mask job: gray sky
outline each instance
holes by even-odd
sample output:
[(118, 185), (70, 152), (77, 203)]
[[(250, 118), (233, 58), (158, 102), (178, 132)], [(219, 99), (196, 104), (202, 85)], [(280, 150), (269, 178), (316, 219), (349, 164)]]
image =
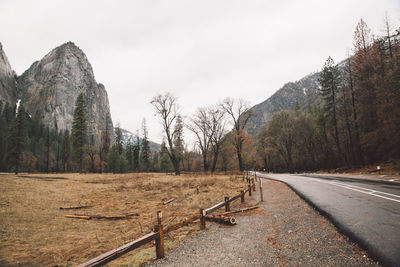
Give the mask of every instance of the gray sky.
[(96, 0), (0, 0), (0, 40), (14, 70), (19, 74), (26, 70), (34, 61), (39, 60), (52, 49), (71, 40), (83, 50), (92, 65), (97, 82), (104, 84), (108, 92), (113, 120), (120, 123), (121, 127), (134, 132), (141, 127), (142, 118), (146, 116), (150, 139), (161, 142), (161, 129), (149, 101), (158, 93), (171, 92), (177, 97), (185, 116), (192, 114), (197, 107), (216, 103), (226, 97), (244, 98), (253, 105), (264, 101), (286, 82), (295, 81), (312, 72), (319, 70), (329, 55), (337, 62), (345, 58), (352, 45), (353, 32), (358, 21), (363, 18), (375, 34), (380, 34), (383, 27), (383, 20), (386, 10), (394, 24), (399, 26), (400, 12), (400, 0), (372, 0), (298, 1), (208, 0), (195, 1), (183, 0), (104, 1)]

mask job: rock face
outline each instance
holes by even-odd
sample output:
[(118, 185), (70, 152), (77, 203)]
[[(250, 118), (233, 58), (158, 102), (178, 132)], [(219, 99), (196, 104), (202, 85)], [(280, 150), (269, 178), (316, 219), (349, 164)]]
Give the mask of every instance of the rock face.
[(295, 82), (291, 82), (287, 83), (269, 98), (263, 102), (252, 107), (250, 110), (253, 114), (247, 123), (246, 128), (250, 134), (255, 135), (259, 129), (265, 125), (274, 113), (286, 109), (291, 109), (298, 106), (302, 109), (311, 104), (317, 103), (321, 100), (318, 91), (319, 86), (318, 79), (320, 75), (320, 72), (316, 72), (305, 77)]
[(2, 44), (0, 42), (0, 100), (3, 101), (11, 103), (15, 103), (17, 99), (17, 91), (16, 74), (12, 69), (5, 53), (3, 50)]
[(87, 104), (88, 120), (88, 128), (89, 140), (93, 140), (94, 144), (100, 144), (102, 134), (108, 126), (109, 133), (113, 133), (113, 126), (111, 118), (107, 93), (103, 85), (96, 82), (92, 68), (85, 54), (73, 42), (68, 42), (54, 49), (42, 59), (32, 64), (31, 67), (20, 76), (17, 81), (18, 85), (18, 93), (17, 97), (21, 99), (27, 111), (34, 117), (38, 118), (46, 125), (59, 130), (71, 130), (72, 125), (75, 102), (79, 94), (83, 93)]

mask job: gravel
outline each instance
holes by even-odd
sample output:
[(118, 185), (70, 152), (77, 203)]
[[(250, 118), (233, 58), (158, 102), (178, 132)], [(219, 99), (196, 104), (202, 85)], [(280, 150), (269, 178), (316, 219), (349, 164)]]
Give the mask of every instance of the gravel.
[[(249, 212), (245, 215), (236, 215), (237, 225), (229, 227), (207, 222), (207, 229), (198, 233), (181, 243), (175, 248), (167, 252), (164, 259), (155, 261), (145, 266), (293, 266), (380, 266), (378, 263), (369, 258), (367, 254), (345, 236), (339, 233), (333, 224), (307, 204), (284, 184), (273, 181), (264, 181), (264, 201), (260, 209)], [(258, 200), (258, 188), (250, 203), (255, 204)]]

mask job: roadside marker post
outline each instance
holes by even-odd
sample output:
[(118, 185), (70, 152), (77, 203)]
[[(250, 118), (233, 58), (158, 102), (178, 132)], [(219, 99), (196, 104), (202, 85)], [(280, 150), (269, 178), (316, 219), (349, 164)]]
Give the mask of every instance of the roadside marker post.
[(263, 179), (259, 177), (260, 191), (260, 196), (261, 202), (265, 201), (263, 199)]

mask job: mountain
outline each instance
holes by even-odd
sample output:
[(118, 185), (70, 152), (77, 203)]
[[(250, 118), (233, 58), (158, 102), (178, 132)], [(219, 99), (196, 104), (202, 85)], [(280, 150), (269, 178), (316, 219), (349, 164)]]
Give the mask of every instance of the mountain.
[(17, 84), (16, 79), (17, 75), (16, 74), (12, 69), (7, 57), (4, 51), (1, 42), (0, 44), (0, 100), (3, 101), (11, 103), (15, 103), (17, 98)]
[(86, 100), (88, 116), (88, 132), (95, 144), (101, 143), (101, 136), (107, 127), (111, 133), (113, 128), (110, 112), (108, 97), (104, 86), (96, 82), (92, 68), (86, 56), (81, 49), (71, 42), (68, 42), (54, 49), (46, 55), (39, 61), (34, 62), (21, 76), (17, 78), (17, 98), (21, 99), (28, 113), (34, 117), (40, 119), (42, 123), (58, 130), (70, 130), (72, 126), (74, 107), (77, 96), (82, 92)]
[[(322, 72), (318, 71), (308, 75), (295, 82), (289, 82), (285, 84), (268, 99), (254, 106), (248, 111), (252, 113), (252, 115), (245, 126), (249, 134), (255, 136), (260, 128), (266, 124), (275, 112), (287, 109), (292, 109), (297, 106), (302, 110), (306, 109), (308, 105), (318, 105), (322, 103), (322, 99), (318, 91), (320, 87), (318, 80)], [(346, 65), (349, 59), (345, 59), (337, 64), (338, 67), (342, 74), (346, 75)]]
[[(127, 130), (121, 128), (123, 144), (126, 145), (129, 140), (131, 140), (134, 144), (136, 141), (137, 135)], [(161, 149), (161, 145), (157, 143), (153, 142), (149, 140), (149, 142), (150, 150), (153, 152), (159, 152)], [(142, 142), (142, 140), (140, 137), (140, 142)]]

